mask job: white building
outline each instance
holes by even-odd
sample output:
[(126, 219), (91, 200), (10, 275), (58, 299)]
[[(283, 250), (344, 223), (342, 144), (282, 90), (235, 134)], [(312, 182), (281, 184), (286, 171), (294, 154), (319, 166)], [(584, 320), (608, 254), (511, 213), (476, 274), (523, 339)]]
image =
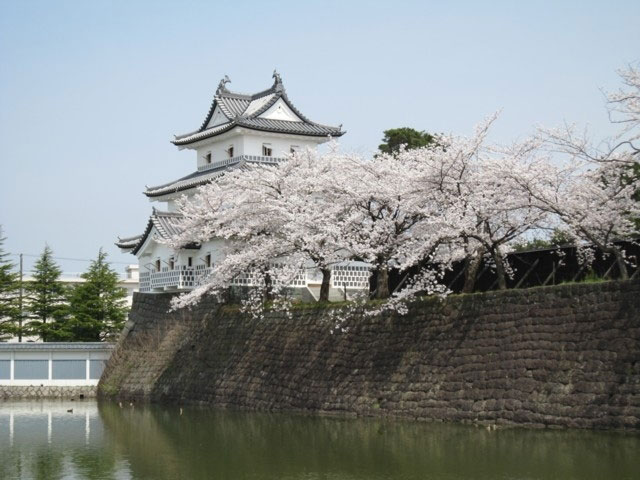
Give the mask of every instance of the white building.
[[(140, 292), (180, 291), (193, 288), (201, 276), (208, 273), (214, 263), (221, 259), (223, 242), (216, 238), (201, 245), (195, 245), (176, 253), (157, 240), (167, 238), (179, 228), (180, 215), (176, 210), (176, 199), (183, 195), (192, 195), (197, 187), (213, 181), (230, 169), (251, 163), (278, 164), (284, 156), (301, 148), (312, 147), (344, 134), (341, 128), (323, 125), (311, 121), (298, 110), (288, 98), (279, 74), (273, 72), (274, 83), (269, 89), (251, 95), (232, 92), (227, 89), (228, 77), (221, 80), (207, 114), (199, 129), (187, 134), (176, 136), (172, 143), (180, 148), (194, 150), (196, 159), (196, 169), (189, 175), (162, 185), (147, 188), (144, 194), (153, 202), (165, 202), (164, 209), (154, 207), (143, 235), (120, 239), (116, 243), (121, 249), (137, 256), (140, 266)], [(357, 289), (368, 288), (368, 272), (365, 266), (352, 264), (334, 267), (333, 286)], [(312, 271), (295, 280), (293, 286), (307, 290), (315, 298), (319, 292), (319, 280), (316, 274)], [(340, 295), (336, 290), (332, 296)]]
[(114, 348), (114, 344), (103, 342), (81, 342), (11, 343), (0, 343), (0, 386), (93, 386), (97, 385), (106, 363)]

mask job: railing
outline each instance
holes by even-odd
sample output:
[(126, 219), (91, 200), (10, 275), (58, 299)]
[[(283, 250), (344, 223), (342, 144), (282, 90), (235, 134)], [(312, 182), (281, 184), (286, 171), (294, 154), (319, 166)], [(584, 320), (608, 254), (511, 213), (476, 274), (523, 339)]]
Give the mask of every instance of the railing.
[(244, 160), (250, 163), (278, 164), (285, 159), (281, 157), (272, 157), (252, 155), (241, 155), (216, 161), (209, 164), (199, 165), (196, 169), (201, 172), (239, 163)]
[(362, 262), (351, 262), (346, 264), (336, 265), (332, 267), (331, 283), (332, 287), (365, 289), (369, 288), (369, 279), (371, 274), (370, 269), (370, 265)]
[[(212, 270), (204, 265), (194, 267), (178, 266), (172, 270), (167, 266), (156, 272), (140, 272), (140, 292), (150, 292), (154, 290), (174, 289), (179, 290), (189, 290), (198, 286), (207, 275), (211, 274)], [(346, 264), (334, 265), (332, 269), (331, 286), (335, 288), (360, 289), (365, 289), (369, 287), (370, 266), (362, 262), (351, 262)], [(317, 270), (300, 269), (289, 282), (288, 286), (300, 288), (315, 283), (321, 283), (322, 277)], [(250, 270), (239, 275), (232, 281), (232, 285), (250, 287), (260, 285), (263, 281), (255, 271)], [(281, 266), (275, 263), (276, 267)]]
[(139, 274), (139, 291), (143, 293), (145, 293), (150, 292), (151, 288), (151, 282), (150, 277), (151, 273), (148, 271), (141, 271)]
[[(264, 281), (256, 270), (249, 270), (238, 275), (231, 281), (232, 285), (239, 286), (245, 286), (254, 287), (263, 284)], [(287, 287), (305, 287), (308, 282), (306, 269), (299, 269), (288, 283)], [(274, 264), (274, 267), (280, 267), (283, 265)]]
[(179, 289), (179, 290), (195, 288), (205, 276), (211, 273), (212, 269), (203, 265), (194, 267), (180, 266), (172, 270), (165, 267), (160, 272), (144, 272), (149, 279), (145, 286), (146, 289), (143, 290), (143, 276), (141, 271), (140, 280), (140, 292), (148, 292), (155, 289)]
[(219, 160), (208, 164), (199, 165), (197, 169), (199, 171), (206, 171), (224, 166), (230, 165), (238, 163), (242, 160), (242, 156), (235, 156), (237, 157), (227, 158), (223, 160)]

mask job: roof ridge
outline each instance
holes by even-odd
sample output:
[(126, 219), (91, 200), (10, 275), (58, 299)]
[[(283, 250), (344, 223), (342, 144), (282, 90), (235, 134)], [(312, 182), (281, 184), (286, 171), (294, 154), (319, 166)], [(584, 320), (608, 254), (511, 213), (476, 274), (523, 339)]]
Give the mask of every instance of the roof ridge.
[(247, 94), (226, 90), (216, 94), (216, 96), (221, 97), (228, 97), (241, 99), (246, 100), (251, 100), (253, 95), (251, 94)]
[(257, 93), (251, 95), (251, 100), (253, 101), (273, 93), (276, 93), (277, 91), (275, 87), (276, 86), (275, 84), (270, 87), (264, 90)]
[(136, 239), (139, 239), (142, 235), (143, 234), (139, 234), (129, 237), (121, 237), (119, 236), (117, 237), (120, 242), (125, 242), (132, 241)]
[(156, 210), (155, 214), (156, 216), (169, 217), (183, 217), (183, 214), (182, 214), (178, 212), (162, 211)]
[[(277, 124), (273, 124), (273, 129), (266, 123), (255, 129), (265, 131), (272, 131), (276, 133), (288, 133), (296, 135), (327, 136), (343, 136), (342, 125), (336, 127), (312, 121), (299, 110), (288, 97), (280, 75), (274, 70), (273, 75), (274, 81), (271, 87), (254, 94), (244, 94), (228, 90), (225, 85), (231, 81), (227, 75), (220, 81), (205, 119), (198, 130), (188, 133), (174, 136), (173, 144), (177, 146), (187, 145), (221, 134), (241, 125), (247, 126), (246, 120), (256, 120), (277, 102), (281, 98), (301, 122), (301, 126), (296, 128), (282, 127), (278, 128)], [(228, 121), (211, 127), (207, 126), (213, 117), (217, 106)], [(254, 111), (247, 113), (252, 102), (269, 95), (274, 95)], [(284, 125), (290, 125), (298, 122), (279, 120)], [(161, 185), (154, 188), (160, 188), (167, 185)], [(245, 106), (244, 102), (249, 102)]]

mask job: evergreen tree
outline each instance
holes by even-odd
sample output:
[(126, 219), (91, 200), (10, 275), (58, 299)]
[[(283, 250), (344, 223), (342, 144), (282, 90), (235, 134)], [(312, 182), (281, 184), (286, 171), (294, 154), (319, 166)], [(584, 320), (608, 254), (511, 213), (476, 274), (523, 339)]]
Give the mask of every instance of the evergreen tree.
[(378, 147), (381, 152), (390, 154), (397, 153), (403, 145), (409, 150), (426, 146), (433, 143), (435, 140), (434, 136), (424, 131), (418, 131), (412, 128), (406, 127), (401, 128), (391, 129), (384, 131), (383, 143)]
[(18, 276), (13, 270), (15, 266), (7, 259), (8, 254), (4, 252), (3, 246), (5, 239), (2, 235), (2, 230), (0, 226), (0, 341), (6, 340), (18, 332), (18, 321), (20, 313), (18, 300), (20, 287)]
[(24, 283), (28, 301), (27, 306), (31, 320), (26, 330), (30, 334), (38, 335), (44, 341), (65, 340), (63, 330), (68, 310), (67, 308), (66, 287), (58, 280), (62, 272), (53, 259), (53, 251), (46, 245), (44, 250), (34, 266), (33, 281)]
[(67, 323), (66, 329), (72, 341), (101, 341), (112, 338), (118, 334), (122, 328), (127, 317), (128, 307), (126, 303), (126, 290), (118, 285), (119, 279), (118, 275), (106, 261), (107, 254), (100, 249), (97, 259), (92, 262), (87, 272), (82, 275), (85, 281), (74, 288), (70, 296), (70, 307), (71, 317)]

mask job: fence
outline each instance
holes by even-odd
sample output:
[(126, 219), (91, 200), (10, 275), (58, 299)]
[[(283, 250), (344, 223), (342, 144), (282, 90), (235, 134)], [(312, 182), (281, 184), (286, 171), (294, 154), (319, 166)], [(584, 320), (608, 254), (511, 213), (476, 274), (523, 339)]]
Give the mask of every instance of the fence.
[[(619, 279), (621, 275), (613, 255), (608, 255), (594, 248), (590, 249), (594, 260), (588, 264), (582, 261), (580, 251), (574, 246), (561, 246), (551, 248), (509, 253), (507, 259), (512, 274), (507, 276), (507, 288), (522, 288), (601, 279)], [(475, 281), (475, 293), (498, 289), (498, 280), (492, 260), (485, 258), (480, 265)], [(465, 280), (465, 262), (455, 262), (451, 270), (447, 271), (442, 281), (453, 293), (461, 293)], [(627, 260), (628, 276), (640, 277), (640, 245), (629, 242), (616, 243), (624, 249)], [(390, 271), (390, 286), (392, 291), (403, 284), (407, 276), (417, 273), (416, 269), (403, 272), (397, 271)], [(371, 289), (375, 290), (376, 280), (374, 275), (371, 280)]]
[(46, 386), (88, 386), (97, 385), (105, 365), (115, 345), (106, 343), (69, 343), (51, 343), (0, 343), (0, 385), (15, 386), (41, 385)]

